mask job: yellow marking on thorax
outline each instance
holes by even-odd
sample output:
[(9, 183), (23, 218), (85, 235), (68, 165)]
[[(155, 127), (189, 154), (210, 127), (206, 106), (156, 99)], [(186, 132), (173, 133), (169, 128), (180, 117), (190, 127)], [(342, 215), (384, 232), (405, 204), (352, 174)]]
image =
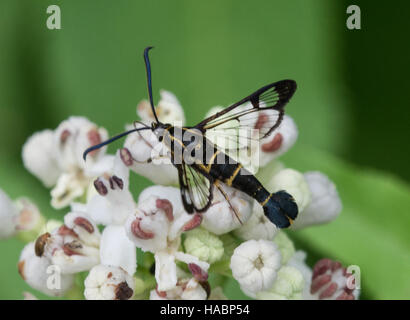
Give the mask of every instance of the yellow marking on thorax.
[(242, 168), (242, 164), (239, 163), (237, 167), (229, 179), (225, 180), (225, 184), (229, 186), (231, 186), (233, 181), (238, 174), (241, 168)]
[(272, 194), (268, 194), (270, 195), (261, 203), (260, 204), (263, 208), (264, 204), (265, 206), (266, 204), (269, 200), (271, 198)]

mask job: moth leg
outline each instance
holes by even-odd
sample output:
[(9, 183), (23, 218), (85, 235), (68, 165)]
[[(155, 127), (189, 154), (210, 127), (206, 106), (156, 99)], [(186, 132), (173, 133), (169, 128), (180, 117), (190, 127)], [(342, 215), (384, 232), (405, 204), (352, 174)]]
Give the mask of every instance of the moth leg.
[(218, 189), (224, 197), (225, 199), (228, 203), (230, 207), (234, 213), (236, 217), (240, 223), (242, 226), (243, 224), (241, 220), (237, 211), (231, 203), (228, 196), (224, 190), (223, 191), (221, 184), (220, 186), (219, 180), (215, 180), (214, 184)]

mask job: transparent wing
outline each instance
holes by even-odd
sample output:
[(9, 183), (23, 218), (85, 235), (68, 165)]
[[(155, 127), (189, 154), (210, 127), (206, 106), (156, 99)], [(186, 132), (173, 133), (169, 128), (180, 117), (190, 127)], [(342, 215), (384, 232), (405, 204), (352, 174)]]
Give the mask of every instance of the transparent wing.
[(215, 144), (220, 149), (227, 154), (235, 158), (238, 152), (252, 152), (252, 146), (257, 145), (261, 139), (268, 137), (280, 124), (284, 115), (284, 107), (293, 95), (296, 89), (296, 83), (292, 80), (284, 80), (266, 86), (258, 90), (252, 94), (238, 102), (218, 112), (204, 120), (195, 127), (203, 132), (207, 138)]
[[(253, 127), (257, 126), (259, 131), (259, 138), (267, 137), (280, 123), (283, 117), (284, 107), (293, 95), (296, 89), (296, 82), (292, 80), (283, 80), (278, 82), (268, 85), (260, 89), (236, 103), (209, 117), (198, 124), (195, 128), (204, 132), (211, 129), (220, 128), (226, 129), (245, 128)], [(258, 124), (259, 116), (262, 110), (266, 115), (263, 125)]]
[(206, 175), (201, 172), (197, 171), (194, 167), (186, 164), (176, 165), (179, 175), (180, 188), (183, 204), (185, 209), (188, 213), (199, 212), (203, 212), (207, 210), (211, 203), (213, 196), (213, 180), (210, 176)]

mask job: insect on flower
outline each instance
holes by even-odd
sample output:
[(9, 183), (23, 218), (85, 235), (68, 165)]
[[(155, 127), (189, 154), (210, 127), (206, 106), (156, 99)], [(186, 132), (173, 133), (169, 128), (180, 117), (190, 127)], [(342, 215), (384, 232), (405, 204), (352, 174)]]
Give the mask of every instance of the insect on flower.
[(51, 234), (47, 232), (38, 237), (35, 243), (35, 252), (38, 257), (40, 257), (42, 256), (44, 252), (44, 248), (48, 239), (51, 237)]
[[(148, 52), (153, 47), (147, 47), (144, 51), (144, 57), (146, 69), (150, 104), (155, 120), (151, 126), (138, 122), (144, 126), (126, 131), (106, 141), (86, 149), (83, 156), (85, 160), (87, 154), (133, 132), (144, 130), (151, 130), (165, 147), (173, 165), (177, 168), (178, 172), (182, 201), (185, 209), (188, 213), (205, 212), (209, 207), (213, 198), (214, 187), (220, 191), (239, 220), (238, 215), (221, 185), (225, 184), (247, 194), (256, 200), (263, 207), (266, 217), (279, 228), (288, 228), (298, 213), (298, 208), (292, 196), (283, 190), (273, 193), (268, 192), (253, 174), (231, 156), (235, 152), (242, 149), (248, 150), (252, 141), (258, 141), (270, 135), (280, 124), (284, 115), (284, 107), (293, 95), (296, 89), (296, 82), (292, 80), (283, 80), (265, 86), (239, 101), (209, 117), (192, 127), (179, 127), (160, 122), (154, 107), (152, 92), (151, 70)], [(234, 147), (230, 144), (223, 146), (213, 143), (206, 137), (209, 133), (223, 137), (230, 142), (234, 142)], [(150, 158), (148, 162), (154, 160)]]

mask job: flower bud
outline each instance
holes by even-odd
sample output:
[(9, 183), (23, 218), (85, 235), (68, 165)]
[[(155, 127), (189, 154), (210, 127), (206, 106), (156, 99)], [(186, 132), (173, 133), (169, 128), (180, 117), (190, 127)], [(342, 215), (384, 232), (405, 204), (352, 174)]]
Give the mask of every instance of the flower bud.
[(16, 201), (16, 205), (19, 210), (17, 230), (18, 230), (17, 237), (21, 240), (25, 242), (29, 242), (35, 240), (39, 234), (44, 233), (40, 230), (44, 229), (46, 222), (45, 218), (42, 216), (37, 206), (28, 199), (24, 198), (21, 198)]
[(284, 265), (288, 263), (288, 262), (295, 253), (295, 248), (293, 243), (286, 233), (286, 232), (280, 230), (276, 235), (273, 241), (277, 246), (281, 254), (282, 260), (282, 264)]
[(300, 271), (294, 267), (288, 266), (283, 266), (278, 270), (277, 278), (274, 283), (272, 287), (267, 291), (257, 293), (257, 298), (263, 300), (289, 300), (302, 299), (302, 291), (304, 287), (304, 279)]
[[(168, 91), (164, 90), (160, 90), (160, 99), (158, 104), (155, 108), (155, 110), (159, 120), (163, 123), (169, 123), (173, 124), (176, 122), (180, 123), (184, 126), (185, 120), (184, 111), (178, 100), (174, 94)], [(152, 112), (152, 108), (148, 100), (143, 100), (138, 104), (137, 109), (138, 114), (144, 122), (150, 123), (156, 120)]]
[(221, 187), (225, 192), (231, 204), (235, 210), (233, 210), (228, 202), (218, 189), (214, 189), (214, 196), (211, 205), (207, 211), (203, 213), (203, 217), (202, 226), (209, 231), (219, 235), (233, 230), (239, 227), (249, 219), (252, 213), (253, 203), (252, 199), (244, 193), (222, 184)]
[(280, 229), (275, 228), (277, 227), (264, 215), (263, 208), (259, 205), (255, 204), (253, 208), (253, 212), (249, 220), (245, 222), (242, 226), (235, 230), (234, 229), (234, 234), (244, 240), (251, 240), (253, 239), (258, 240), (262, 239), (267, 240), (272, 240)]
[(33, 134), (23, 145), (22, 153), (23, 163), (27, 170), (35, 176), (47, 187), (55, 185), (62, 171), (55, 156), (54, 137), (54, 132), (51, 130), (44, 130)]
[(42, 242), (44, 254), (51, 262), (61, 268), (61, 272), (65, 274), (75, 273), (85, 271), (90, 269), (100, 262), (99, 255), (100, 233), (94, 222), (87, 216), (81, 213), (71, 212), (65, 216), (64, 220), (65, 224), (52, 232), (49, 237)]
[(308, 206), (303, 210), (295, 221), (291, 228), (296, 230), (312, 225), (320, 224), (329, 222), (335, 219), (340, 213), (342, 209), (341, 201), (335, 186), (329, 179), (327, 176), (319, 172), (306, 172), (304, 176), (309, 188), (311, 196), (311, 200)]
[(307, 184), (303, 175), (297, 171), (292, 169), (283, 169), (273, 176), (269, 183), (265, 186), (269, 191), (273, 193), (278, 191), (283, 190), (290, 194), (295, 200), (298, 206), (299, 212), (301, 212), (306, 208), (310, 201), (311, 196), (309, 188)]
[(223, 255), (224, 251), (223, 244), (221, 240), (216, 236), (206, 230), (202, 229), (196, 229), (187, 233), (184, 243), (185, 251), (189, 254), (193, 255), (199, 258), (200, 260), (205, 261), (211, 264), (221, 259)]

